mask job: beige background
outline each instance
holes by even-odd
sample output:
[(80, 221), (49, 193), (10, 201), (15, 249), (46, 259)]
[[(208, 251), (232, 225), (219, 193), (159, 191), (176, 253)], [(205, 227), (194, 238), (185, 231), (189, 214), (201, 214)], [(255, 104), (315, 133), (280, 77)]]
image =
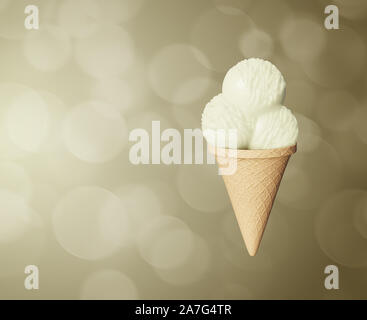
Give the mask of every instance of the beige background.
[[(310, 298), (314, 299), (367, 298), (367, 150), (367, 90), (366, 65), (367, 3), (362, 0), (315, 1), (165, 0), (47, 0), (42, 1), (0, 0), (0, 298), (54, 299), (107, 298), (127, 299), (214, 298), (256, 299)], [(162, 128), (195, 128), (200, 126), (200, 116), (205, 103), (219, 91), (226, 70), (245, 57), (265, 57), (277, 65), (287, 81), (286, 105), (295, 112), (300, 125), (299, 152), (290, 160), (257, 257), (251, 258), (246, 252), (221, 178), (217, 176), (215, 166), (158, 165), (132, 166), (128, 158), (128, 132), (137, 127), (150, 129), (152, 120), (160, 120)], [(40, 10), (40, 31), (27, 31), (24, 27), (24, 9), (27, 4), (37, 4)], [(337, 4), (340, 11), (340, 30), (327, 31), (323, 25), (325, 4)], [(31, 264), (38, 265), (40, 272), (40, 290), (27, 292), (24, 287), (24, 267)], [(327, 291), (324, 287), (324, 267), (336, 263), (340, 272), (340, 291)]]

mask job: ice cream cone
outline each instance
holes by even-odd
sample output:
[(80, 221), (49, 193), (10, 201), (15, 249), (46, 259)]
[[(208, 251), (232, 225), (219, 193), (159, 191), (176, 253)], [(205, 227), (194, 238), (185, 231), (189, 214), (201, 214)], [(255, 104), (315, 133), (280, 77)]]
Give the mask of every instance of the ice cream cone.
[(291, 155), (296, 152), (296, 145), (278, 149), (256, 150), (231, 150), (227, 149), (211, 148), (211, 152), (215, 154), (219, 168), (228, 166), (229, 161), (236, 161), (237, 168), (233, 174), (229, 175), (222, 175), (235, 213), (245, 243), (248, 251), (251, 256), (255, 255), (259, 247), (268, 219), (271, 210), (285, 169)]

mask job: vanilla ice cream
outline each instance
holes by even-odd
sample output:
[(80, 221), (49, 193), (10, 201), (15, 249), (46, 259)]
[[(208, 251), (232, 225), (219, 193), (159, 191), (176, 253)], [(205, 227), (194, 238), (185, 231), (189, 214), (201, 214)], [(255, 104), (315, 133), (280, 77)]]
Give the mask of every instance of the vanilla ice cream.
[(222, 89), (223, 94), (231, 103), (239, 108), (248, 115), (255, 114), (262, 111), (270, 106), (277, 105), (282, 105), (285, 97), (285, 93), (286, 83), (280, 71), (271, 63), (262, 59), (250, 58), (251, 59), (246, 59), (233, 66), (227, 73), (224, 79)]
[[(229, 70), (223, 80), (222, 93), (213, 98), (206, 106), (202, 115), (202, 125), (203, 133), (209, 144), (220, 147), (243, 149), (270, 149), (291, 146), (296, 143), (298, 132), (297, 120), (289, 109), (282, 105), (285, 97), (286, 84), (281, 73), (271, 62), (260, 59), (253, 58), (243, 60)], [(223, 135), (227, 135), (230, 130), (237, 130), (237, 142), (236, 147), (229, 143), (228, 138), (224, 139)], [(213, 130), (217, 132), (216, 136), (212, 134)]]
[(296, 118), (288, 108), (283, 106), (279, 108), (277, 107), (259, 116), (256, 123), (249, 145), (249, 149), (272, 149), (295, 145), (298, 134), (298, 127)]
[(243, 149), (248, 147), (251, 135), (251, 129), (256, 125), (246, 118), (243, 112), (238, 108), (233, 105), (226, 99), (222, 93), (213, 98), (207, 105), (202, 114), (202, 127), (204, 136), (211, 145), (215, 145), (223, 148), (229, 146), (229, 130), (233, 129), (237, 130), (237, 139), (236, 146), (231, 146), (232, 148)]

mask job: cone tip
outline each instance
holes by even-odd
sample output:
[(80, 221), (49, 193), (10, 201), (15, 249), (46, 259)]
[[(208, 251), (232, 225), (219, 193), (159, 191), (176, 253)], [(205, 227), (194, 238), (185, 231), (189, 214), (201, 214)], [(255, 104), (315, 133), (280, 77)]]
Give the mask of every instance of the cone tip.
[(248, 251), (249, 255), (253, 257), (254, 256), (256, 255), (257, 251), (257, 249), (251, 249), (253, 250), (248, 249)]
[(245, 244), (248, 252), (251, 257), (252, 255), (252, 257), (256, 255), (258, 251), (258, 249), (260, 245), (260, 241), (258, 241), (254, 243), (249, 244), (248, 242), (250, 241), (247, 241), (247, 243), (245, 239)]

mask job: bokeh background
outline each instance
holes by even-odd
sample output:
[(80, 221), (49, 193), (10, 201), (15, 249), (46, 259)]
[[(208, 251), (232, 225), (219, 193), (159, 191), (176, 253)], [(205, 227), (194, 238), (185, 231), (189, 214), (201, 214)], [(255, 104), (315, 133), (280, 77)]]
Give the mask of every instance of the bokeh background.
[[(284, 299), (342, 299), (367, 298), (367, 83), (366, 68), (367, 2), (363, 0), (313, 1), (293, 0), (33, 0), (0, 0), (0, 299), (76, 299), (105, 298), (128, 299)], [(300, 126), (299, 149), (289, 163), (258, 254), (255, 258), (247, 254), (222, 181), (214, 165), (133, 165), (129, 163), (128, 132), (135, 128), (151, 129), (151, 121), (160, 119), (162, 128), (199, 128), (202, 111), (207, 101), (221, 91), (221, 83), (227, 69), (245, 57), (262, 57), (270, 60), (281, 70), (287, 82), (286, 105), (295, 112)], [(40, 12), (40, 30), (31, 32), (24, 28), (24, 7), (29, 4), (38, 5)], [(24, 267), (31, 264), (38, 265), (40, 272), (40, 290), (28, 292), (24, 287)], [(330, 264), (338, 265), (340, 273), (340, 290), (329, 291), (324, 288), (324, 267)], [(340, 30), (325, 30), (324, 25), (324, 7), (336, 3), (340, 12)]]

